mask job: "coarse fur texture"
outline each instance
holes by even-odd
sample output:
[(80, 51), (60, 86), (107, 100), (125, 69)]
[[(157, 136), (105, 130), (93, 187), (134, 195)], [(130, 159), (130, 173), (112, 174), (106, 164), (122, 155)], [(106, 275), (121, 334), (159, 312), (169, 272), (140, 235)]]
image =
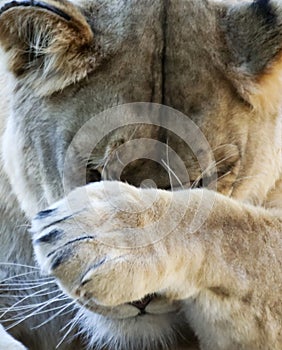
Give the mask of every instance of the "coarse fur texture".
[[(64, 350), (164, 350), (282, 350), (282, 157), (282, 116), (282, 3), (278, 0), (115, 0), (58, 0), (28, 1), (0, 2), (0, 65), (0, 131), (1, 151), (0, 184), (1, 201), (0, 264), (0, 288), (1, 306), (0, 350), (52, 350), (58, 348)], [(159, 123), (133, 123), (143, 110), (146, 121), (157, 116)], [(150, 178), (158, 188), (144, 188)], [(164, 158), (159, 144), (166, 146)], [(181, 159), (182, 168), (172, 165)], [(88, 154), (89, 143), (95, 145)], [(126, 154), (134, 160), (127, 163)], [(182, 175), (189, 172), (189, 181)]]

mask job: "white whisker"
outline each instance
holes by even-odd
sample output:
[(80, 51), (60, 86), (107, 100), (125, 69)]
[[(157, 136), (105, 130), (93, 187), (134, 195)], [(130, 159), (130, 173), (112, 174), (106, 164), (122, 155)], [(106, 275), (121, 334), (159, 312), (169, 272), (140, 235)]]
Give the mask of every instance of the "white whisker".
[(169, 142), (167, 137), (166, 144), (166, 156), (167, 162), (166, 164), (164, 160), (162, 160), (162, 162), (165, 166), (168, 171), (170, 184), (171, 190), (172, 191), (174, 190), (173, 187), (172, 177), (171, 176), (172, 170), (170, 166), (169, 157)]
[[(213, 169), (214, 169), (219, 165), (235, 155), (236, 155), (235, 153), (233, 154), (231, 154), (220, 160), (216, 162), (215, 161), (211, 162), (211, 164), (203, 171), (202, 172), (196, 179), (192, 184), (191, 187), (192, 189), (197, 187), (199, 183), (200, 180), (209, 172)], [(211, 183), (216, 183), (219, 179), (217, 178)], [(222, 178), (221, 176), (220, 178)]]
[(68, 323), (67, 325), (63, 327), (60, 331), (61, 332), (65, 330), (69, 327), (69, 328), (64, 335), (58, 344), (57, 343), (56, 349), (58, 349), (65, 340), (67, 337), (75, 327), (78, 323), (80, 319), (80, 316), (76, 315), (76, 317), (69, 322)]
[[(51, 321), (62, 314), (63, 311), (70, 307), (74, 305), (76, 301), (72, 301), (67, 304), (68, 305), (63, 305), (59, 307), (48, 310), (49, 311), (53, 311), (57, 309), (60, 309), (60, 311), (56, 313), (40, 324), (34, 327), (33, 328), (33, 329), (37, 329)], [(71, 312), (74, 310), (70, 310), (65, 313), (66, 314)]]
[(43, 283), (56, 283), (55, 280), (51, 279), (47, 280), (42, 280), (38, 279), (40, 280), (29, 280), (31, 281), (25, 280), (13, 283), (0, 283), (0, 288), (3, 287), (7, 288), (9, 287), (26, 286), (30, 286), (43, 285)]
[[(8, 327), (7, 326), (6, 330), (10, 330), (11, 329), (28, 319), (38, 314), (40, 314), (41, 309), (42, 310), (57, 300), (51, 299), (35, 310), (23, 318), (22, 318), (18, 321), (14, 323)], [(46, 311), (42, 313), (48, 312), (50, 310), (44, 310)], [(66, 308), (66, 306), (61, 306), (64, 307)]]
[(40, 270), (39, 268), (35, 266), (27, 265), (16, 263), (0, 262), (0, 267), (1, 265), (6, 266), (11, 266), (22, 267), (27, 268), (34, 269), (39, 271)]
[(22, 224), (20, 225), (16, 225), (16, 228), (25, 228), (30, 229), (31, 225), (29, 224)]
[[(23, 291), (39, 288), (43, 286), (51, 284), (55, 284), (57, 282), (51, 281), (47, 281), (49, 282), (46, 282), (39, 284), (31, 286), (27, 286), (26, 288), (23, 284), (22, 288), (12, 288), (6, 287), (8, 288), (2, 288), (1, 284), (0, 286), (0, 290), (3, 291)], [(3, 287), (5, 286), (4, 284)]]
[(50, 289), (46, 288), (42, 290), (37, 291), (32, 294), (27, 296), (22, 299), (19, 300), (11, 306), (3, 313), (0, 315), (0, 319), (2, 319), (9, 311), (13, 310), (14, 307), (20, 304), (32, 296), (32, 297), (36, 296), (44, 291), (48, 291)]
[(1, 284), (9, 285), (14, 284), (20, 284), (18, 285), (25, 283), (29, 284), (33, 283), (37, 283), (38, 284), (39, 282), (52, 281), (52, 280), (55, 281), (53, 277), (40, 278), (40, 277), (35, 279), (31, 279), (25, 278), (18, 280), (19, 279), (15, 276), (14, 275), (14, 279), (16, 279), (16, 281), (12, 281), (12, 283), (6, 283), (5, 280), (1, 280), (0, 283)]
[(119, 163), (124, 167), (125, 167), (125, 165), (120, 158), (119, 155), (118, 151), (116, 151), (116, 156)]
[[(1, 322), (4, 322), (19, 321), (27, 319), (31, 314), (28, 313), (32, 310), (27, 310), (27, 311), (10, 318), (11, 319), (6, 319)], [(49, 313), (56, 310), (61, 309), (65, 306), (61, 305), (53, 308), (38, 312), (35, 309), (34, 315), (36, 316), (44, 314)], [(33, 329), (37, 327), (32, 328)]]
[(215, 180), (210, 183), (209, 185), (213, 185), (215, 183), (219, 181), (225, 177), (231, 174), (231, 171), (228, 171), (228, 172), (219, 177)]
[[(19, 306), (15, 306), (10, 310), (8, 311), (12, 312), (15, 312), (29, 309), (33, 309), (40, 306), (45, 304), (47, 302), (45, 301), (43, 302), (42, 302), (34, 304), (30, 304)], [(62, 297), (66, 294), (63, 293), (61, 293), (57, 295), (52, 297), (52, 299), (57, 298), (57, 301), (63, 301), (69, 299), (68, 297)], [(1, 308), (0, 311), (3, 312), (7, 311), (8, 307), (4, 308)], [(57, 290), (56, 292), (58, 292)], [(41, 296), (43, 296), (42, 294)], [(38, 298), (38, 295), (37, 296)]]
[(183, 185), (181, 181), (174, 171), (169, 167), (169, 164), (168, 166), (162, 158), (162, 162), (164, 166), (165, 166), (169, 173), (171, 188), (173, 192), (173, 188), (171, 174), (173, 175), (179, 184), (182, 189), (184, 189)]
[(38, 271), (28, 271), (30, 272), (23, 273), (16, 275), (11, 276), (5, 279), (0, 281), (1, 284), (13, 279), (25, 276), (36, 273), (38, 273)]
[(259, 175), (251, 175), (253, 176), (249, 176), (241, 177), (235, 180), (235, 183), (240, 182), (247, 179), (252, 179), (256, 177), (259, 177)]
[(134, 129), (130, 137), (129, 136), (129, 141), (133, 139), (137, 131), (140, 127), (138, 124)]

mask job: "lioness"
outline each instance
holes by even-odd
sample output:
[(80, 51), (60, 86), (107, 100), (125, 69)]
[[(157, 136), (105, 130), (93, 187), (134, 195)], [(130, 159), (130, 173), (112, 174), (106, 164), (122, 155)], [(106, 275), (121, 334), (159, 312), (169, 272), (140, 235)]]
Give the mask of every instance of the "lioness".
[(278, 0), (236, 1), (188, 0), (42, 0), (16, 0), (2, 3), (0, 12), (1, 78), (1, 235), (0, 268), (1, 326), (0, 349), (50, 350), (55, 349), (123, 349), (282, 350), (282, 219), (281, 135), (282, 5)]

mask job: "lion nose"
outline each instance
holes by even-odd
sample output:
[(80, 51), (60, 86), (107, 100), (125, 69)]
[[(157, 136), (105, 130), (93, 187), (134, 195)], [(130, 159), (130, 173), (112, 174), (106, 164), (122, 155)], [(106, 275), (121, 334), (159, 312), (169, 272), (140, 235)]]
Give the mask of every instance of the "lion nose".
[(134, 306), (140, 310), (141, 312), (145, 310), (148, 305), (155, 297), (155, 295), (151, 294), (146, 296), (142, 299), (138, 301), (136, 301), (129, 303), (130, 305)]

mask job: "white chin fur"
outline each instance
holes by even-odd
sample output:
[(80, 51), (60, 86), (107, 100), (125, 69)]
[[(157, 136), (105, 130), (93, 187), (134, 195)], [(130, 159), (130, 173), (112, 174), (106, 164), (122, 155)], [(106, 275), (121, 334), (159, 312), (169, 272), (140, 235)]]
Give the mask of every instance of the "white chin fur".
[(146, 315), (124, 319), (116, 319), (114, 320), (104, 316), (99, 315), (85, 309), (80, 312), (80, 325), (84, 334), (86, 335), (90, 350), (95, 344), (95, 349), (101, 349), (105, 347), (110, 350), (141, 350), (166, 349), (171, 348), (172, 344), (175, 343), (179, 335), (176, 330), (180, 328), (179, 322), (180, 324), (182, 317), (178, 314), (174, 313), (159, 315)]

